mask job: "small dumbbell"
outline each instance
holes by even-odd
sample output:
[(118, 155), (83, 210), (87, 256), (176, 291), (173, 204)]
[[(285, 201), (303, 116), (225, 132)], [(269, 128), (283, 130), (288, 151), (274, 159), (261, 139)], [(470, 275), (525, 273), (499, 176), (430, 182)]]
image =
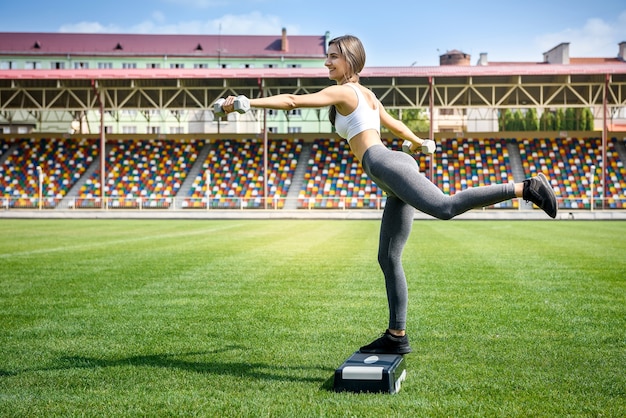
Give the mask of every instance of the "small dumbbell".
[[(436, 143), (432, 140), (427, 139), (422, 141), (421, 148), (421, 152), (425, 154), (433, 154), (436, 150)], [(402, 145), (402, 149), (405, 153), (412, 154), (411, 147), (412, 143), (411, 141), (405, 140)]]
[[(239, 113), (242, 114), (246, 112), (250, 109), (250, 105), (249, 100), (246, 96), (240, 95), (235, 98), (234, 105), (234, 110)], [(222, 106), (226, 100), (223, 98), (219, 98), (213, 105), (214, 116), (221, 117), (226, 116), (226, 112), (223, 110)]]

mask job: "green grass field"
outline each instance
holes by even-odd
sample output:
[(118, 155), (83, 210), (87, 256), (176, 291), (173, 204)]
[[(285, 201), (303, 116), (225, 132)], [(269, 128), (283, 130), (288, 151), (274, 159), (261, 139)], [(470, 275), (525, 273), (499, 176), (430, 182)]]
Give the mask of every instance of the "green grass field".
[(410, 291), (409, 332), (414, 352), (406, 357), (408, 377), (398, 395), (333, 393), (332, 373), (351, 353), (386, 329), (387, 314), (383, 280), (376, 261), (378, 221), (254, 220), (0, 220), (0, 416), (270, 416), (274, 417), (361, 416), (587, 416), (622, 417), (626, 415), (626, 222), (596, 221), (417, 221), (404, 256)]

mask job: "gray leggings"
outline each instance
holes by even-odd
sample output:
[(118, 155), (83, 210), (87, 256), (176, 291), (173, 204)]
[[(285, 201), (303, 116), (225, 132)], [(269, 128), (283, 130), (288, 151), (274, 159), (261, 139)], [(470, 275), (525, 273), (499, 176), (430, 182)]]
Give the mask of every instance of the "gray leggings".
[(378, 262), (384, 274), (389, 308), (389, 328), (405, 330), (408, 299), (407, 283), (401, 260), (403, 250), (411, 231), (415, 209), (440, 219), (450, 219), (471, 209), (487, 206), (514, 198), (515, 192), (513, 183), (476, 187), (463, 190), (451, 196), (446, 195), (419, 171), (417, 163), (414, 158), (403, 152), (391, 150), (382, 145), (376, 145), (369, 148), (365, 153), (362, 160), (363, 169), (374, 182), (388, 195), (383, 214), (379, 242)]

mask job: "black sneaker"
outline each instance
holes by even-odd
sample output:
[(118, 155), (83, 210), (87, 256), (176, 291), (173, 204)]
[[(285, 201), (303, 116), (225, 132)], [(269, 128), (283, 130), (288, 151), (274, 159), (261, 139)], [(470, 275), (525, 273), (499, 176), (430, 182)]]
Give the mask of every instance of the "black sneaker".
[(393, 335), (387, 330), (382, 336), (366, 346), (361, 347), (359, 351), (362, 353), (389, 354), (407, 354), (412, 351), (409, 343), (408, 336), (406, 335), (399, 337)]
[(557, 214), (557, 206), (556, 197), (552, 187), (543, 173), (539, 173), (536, 177), (531, 178), (524, 181), (523, 195), (523, 199), (533, 203), (546, 212), (551, 218), (555, 218)]

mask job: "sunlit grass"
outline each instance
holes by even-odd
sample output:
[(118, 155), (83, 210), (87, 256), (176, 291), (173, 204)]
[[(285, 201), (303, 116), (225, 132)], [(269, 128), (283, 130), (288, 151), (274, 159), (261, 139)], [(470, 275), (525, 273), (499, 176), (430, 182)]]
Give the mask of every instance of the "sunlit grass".
[(0, 220), (0, 266), (0, 416), (154, 416), (173, 415), (216, 416), (623, 416), (626, 409), (626, 222), (530, 221), (417, 221), (404, 256), (410, 294), (408, 331), (415, 351), (407, 357), (408, 377), (398, 395), (333, 393), (332, 373), (350, 354), (384, 330), (387, 320), (384, 286), (376, 261), (378, 221), (316, 221), (294, 220), (249, 221), (115, 220)]

